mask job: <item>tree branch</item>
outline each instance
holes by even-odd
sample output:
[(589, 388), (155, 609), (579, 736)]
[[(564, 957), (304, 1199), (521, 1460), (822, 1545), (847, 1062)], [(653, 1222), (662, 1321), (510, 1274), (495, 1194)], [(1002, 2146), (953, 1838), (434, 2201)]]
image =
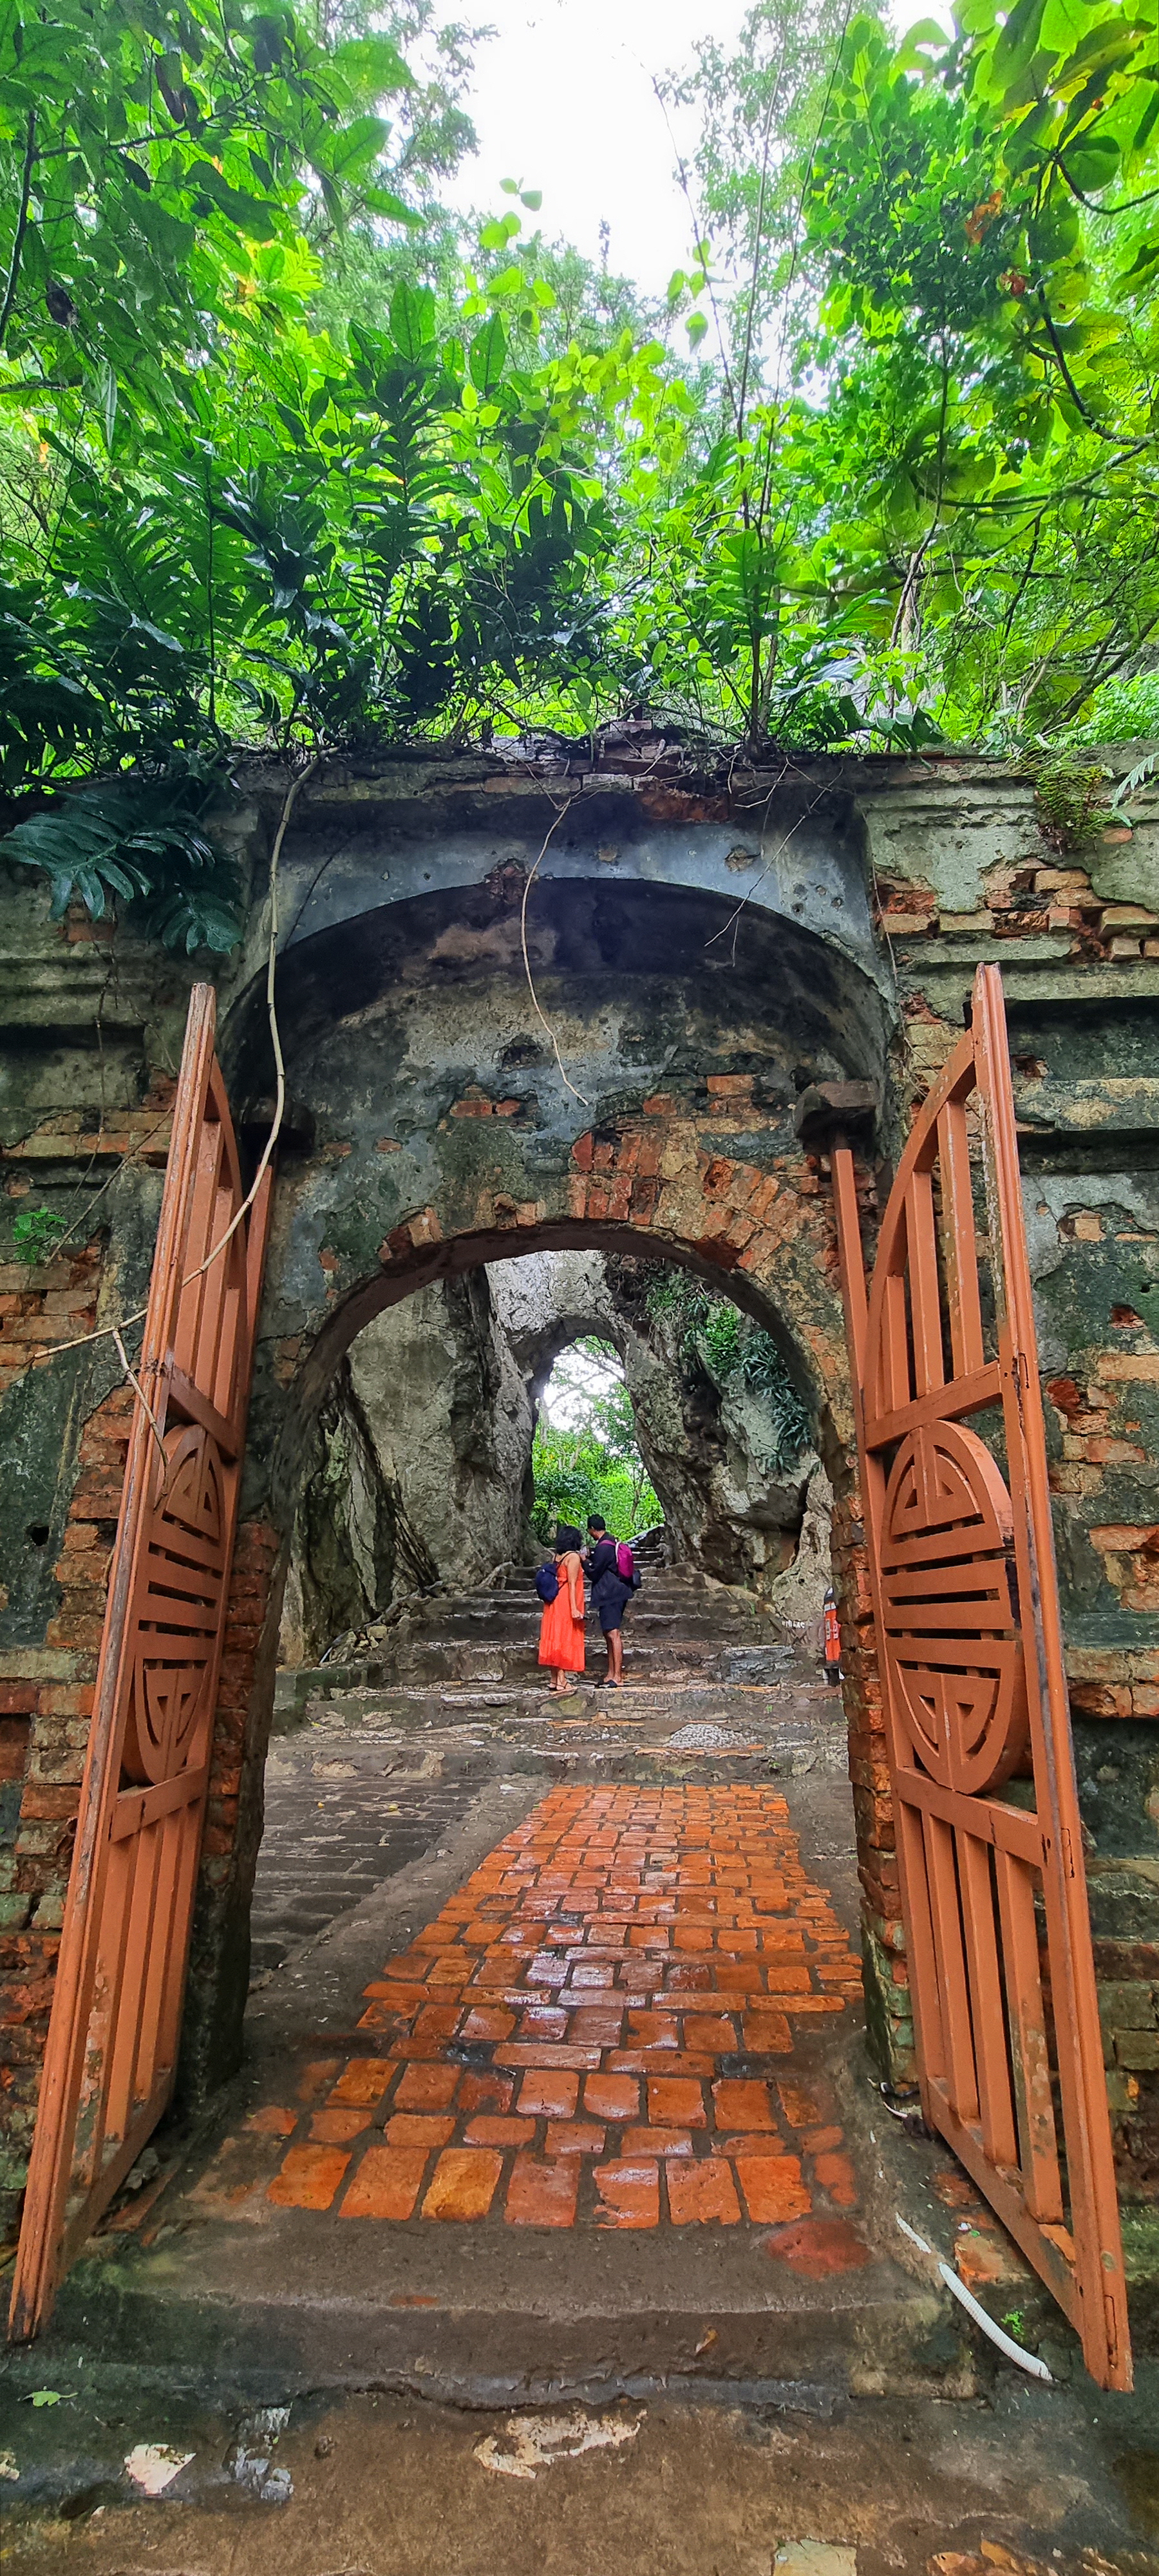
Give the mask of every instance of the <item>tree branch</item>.
[(20, 271), (23, 247), (27, 228), (33, 169), (36, 161), (36, 111), (30, 108), (28, 112), (27, 131), (18, 211), (9, 270), (0, 311), (0, 349), (2, 349), (15, 300)]
[(1118, 446), (1121, 442), (1121, 432), (1106, 430), (1091, 413), (1077, 387), (1047, 304), (1044, 289), (1040, 286), (1036, 292), (1057, 366), (1085, 425), (1107, 443)]

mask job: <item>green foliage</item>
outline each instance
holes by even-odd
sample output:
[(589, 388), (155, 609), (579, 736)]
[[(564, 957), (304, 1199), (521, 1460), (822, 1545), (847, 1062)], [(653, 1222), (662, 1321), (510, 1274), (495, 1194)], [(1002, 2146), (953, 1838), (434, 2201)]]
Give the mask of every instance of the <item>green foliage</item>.
[[(436, 166), (452, 167), (471, 131), (454, 99), (466, 73), (461, 31), (443, 29), (437, 46), (446, 79), (416, 85), (391, 34), (358, 23), (355, 0), (326, 41), (289, 5), (273, 18), (160, 6), (130, 21), (112, 0), (69, 0), (49, 25), (0, 17), (0, 632), (7, 681), (0, 707), (0, 786), (10, 795), (141, 766), (164, 777), (224, 775), (233, 745), (333, 748), (533, 719), (584, 727), (619, 702), (636, 660), (611, 611), (617, 533), (610, 462), (654, 442), (667, 405), (662, 349), (621, 332), (540, 349), (539, 334), (557, 299), (533, 252), (510, 255), (523, 215), (505, 213), (469, 267), (434, 222), (426, 278), (414, 238)], [(160, 934), (181, 944), (228, 945), (234, 892), (198, 844), (188, 811), (135, 823), (97, 798), (31, 818), (9, 855), (48, 866), (62, 900), (150, 902)], [(396, 0), (394, 28), (432, 41), (430, 0)], [(402, 100), (396, 136), (379, 107)]]
[[(965, 0), (954, 37), (927, 21), (899, 42), (877, 15), (756, 0), (734, 59), (707, 43), (687, 93), (702, 110), (692, 262), (672, 278), (673, 314), (699, 317), (702, 361), (687, 470), (653, 480), (647, 507), (649, 587), (640, 629), (650, 699), (707, 727), (812, 749), (843, 743), (918, 747), (941, 736), (1003, 746), (1065, 743), (1077, 724), (1092, 742), (1152, 723), (1159, 570), (1137, 532), (1154, 515), (1159, 329), (1159, 52), (1155, 1), (1094, 0), (1077, 15), (1065, 0), (1029, 0), (1005, 16), (988, 0)], [(1142, 702), (1114, 697), (1119, 678)]]
[[(469, 144), (470, 32), (435, 22), (433, 0), (338, 0), (319, 17), (292, 0), (271, 15), (170, 0), (70, 0), (35, 21), (0, 3), (0, 789), (41, 806), (44, 788), (142, 770), (150, 782), (225, 775), (233, 746), (368, 749), (393, 740), (545, 726), (578, 735), (633, 706), (704, 735), (818, 750), (958, 741), (1030, 747), (1046, 771), (1083, 743), (1159, 727), (1159, 557), (1138, 538), (1156, 510), (1159, 361), (1159, 0), (963, 2), (953, 36), (926, 22), (899, 43), (881, 18), (824, 0), (753, 0), (733, 56), (707, 38), (677, 102), (701, 117), (687, 188), (690, 246), (658, 313), (625, 281), (539, 234), (539, 188), (510, 177), (494, 212), (464, 228), (439, 198)], [(98, 905), (134, 900), (175, 944), (225, 945), (235, 893), (196, 846), (196, 800), (145, 823), (74, 797), (34, 842), (55, 883)]]
[(14, 1259), (32, 1266), (40, 1266), (51, 1260), (61, 1237), (67, 1230), (66, 1219), (48, 1206), (42, 1205), (34, 1209), (22, 1210), (15, 1218), (12, 1229)]
[(304, 187), (340, 223), (351, 203), (405, 220), (408, 210), (380, 174), (390, 127), (374, 109), (411, 77), (390, 37), (366, 34), (331, 46), (319, 42), (304, 13), (284, 4), (274, 14), (248, 13), (231, 0), (221, 12), (197, 0), (150, 0), (136, 13), (107, 0), (58, 0), (51, 13), (27, 16), (10, 1), (0, 16), (0, 139), (4, 215), (0, 235), (0, 342), (23, 374), (14, 391), (60, 385), (80, 392), (112, 451), (121, 401), (167, 409), (202, 343), (252, 275), (254, 259), (264, 262), (272, 299), (266, 319), (276, 327), (280, 262), (297, 254)]
[(1097, 840), (1112, 817), (1108, 796), (1106, 771), (1100, 764), (1083, 763), (1073, 755), (1031, 762), (1039, 826), (1045, 838), (1062, 854), (1079, 854)]
[(147, 924), (168, 948), (229, 950), (240, 936), (240, 882), (237, 871), (199, 826), (195, 816), (205, 800), (205, 784), (189, 777), (120, 789), (102, 788), (62, 797), (15, 827), (2, 846), (9, 859), (44, 870), (51, 882), (53, 917), (60, 917), (76, 897), (94, 918), (102, 918), (111, 895), (143, 905)]
[(532, 1460), (535, 1494), (531, 1518), (535, 1535), (548, 1540), (558, 1518), (585, 1530), (589, 1514), (602, 1514), (613, 1537), (628, 1538), (663, 1519), (662, 1508), (648, 1478), (638, 1446), (633, 1407), (622, 1374), (604, 1371), (602, 1379), (582, 1361), (609, 1362), (610, 1348), (597, 1340), (585, 1340), (557, 1361), (552, 1383), (568, 1396), (571, 1411), (580, 1417), (570, 1428), (552, 1422), (542, 1411), (536, 1426)]
[(585, 1533), (589, 1514), (602, 1514), (613, 1537), (627, 1539), (662, 1520), (662, 1508), (642, 1469), (634, 1474), (630, 1462), (613, 1457), (590, 1429), (569, 1431), (542, 1424), (537, 1429), (533, 1450), (534, 1500), (531, 1519), (535, 1536), (549, 1542), (557, 1520), (569, 1522)]
[(791, 1470), (809, 1445), (811, 1436), (808, 1418), (777, 1345), (766, 1332), (741, 1313), (730, 1300), (719, 1298), (691, 1273), (674, 1269), (662, 1272), (649, 1283), (646, 1302), (649, 1314), (670, 1319), (679, 1357), (699, 1363), (722, 1394), (747, 1387), (759, 1395), (773, 1434), (768, 1464), (783, 1470)]
[(1001, 23), (989, 0), (970, 0), (953, 42), (926, 25), (899, 48), (869, 16), (851, 22), (806, 197), (810, 249), (822, 298), (823, 332), (816, 352), (837, 376), (829, 422), (842, 427), (862, 498), (861, 582), (878, 582), (894, 640), (911, 644), (920, 685), (948, 731), (996, 739), (1064, 733), (1100, 685), (1140, 655), (1159, 614), (1159, 590), (1134, 538), (1134, 512), (1151, 507), (1156, 338), (1154, 156), (1158, 95), (1154, 5), (1126, 15), (1117, 3), (1083, 9), (1083, 36), (1062, 0), (1029, 0)]

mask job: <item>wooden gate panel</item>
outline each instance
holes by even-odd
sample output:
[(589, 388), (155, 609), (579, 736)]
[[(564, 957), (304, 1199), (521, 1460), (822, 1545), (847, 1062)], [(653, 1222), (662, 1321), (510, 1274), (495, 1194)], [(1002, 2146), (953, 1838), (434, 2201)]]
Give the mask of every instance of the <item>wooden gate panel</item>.
[(191, 996), (98, 1668), (96, 1691), (11, 2309), (12, 2337), (31, 2337), (48, 2317), (59, 2279), (137, 2158), (169, 2101), (174, 2080), (210, 1761), (269, 1205), (269, 1173), (246, 1216), (236, 1146), (222, 1077), (214, 1054), (215, 1002), (211, 987), (197, 986)]
[[(885, 1212), (867, 1301), (851, 1154), (834, 1154), (835, 1195), (869, 1556), (923, 2107), (927, 2121), (945, 2137), (1076, 2326), (1090, 2373), (1107, 2388), (1132, 2385), (1125, 2288), (1066, 1684), (1032, 1297), (1001, 982), (997, 968), (978, 969), (971, 1026), (916, 1118)], [(991, 1416), (987, 1440), (966, 1418)]]

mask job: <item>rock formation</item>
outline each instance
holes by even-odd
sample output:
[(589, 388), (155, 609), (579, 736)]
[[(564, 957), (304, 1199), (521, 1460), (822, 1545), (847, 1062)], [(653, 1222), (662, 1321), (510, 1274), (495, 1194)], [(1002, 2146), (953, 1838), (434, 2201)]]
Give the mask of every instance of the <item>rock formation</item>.
[(483, 1582), (495, 1566), (527, 1556), (532, 1444), (537, 1406), (559, 1353), (581, 1336), (600, 1335), (616, 1347), (635, 1410), (641, 1450), (663, 1508), (673, 1559), (775, 1601), (789, 1623), (815, 1619), (828, 1575), (828, 1490), (812, 1450), (779, 1465), (779, 1423), (767, 1397), (735, 1371), (716, 1369), (702, 1341), (648, 1301), (655, 1264), (561, 1251), (506, 1261), (421, 1291), (383, 1313), (353, 1342), (321, 1415), (298, 1521), (282, 1625), (281, 1661), (312, 1663), (339, 1632), (359, 1627), (408, 1594), (442, 1581), (466, 1587)]

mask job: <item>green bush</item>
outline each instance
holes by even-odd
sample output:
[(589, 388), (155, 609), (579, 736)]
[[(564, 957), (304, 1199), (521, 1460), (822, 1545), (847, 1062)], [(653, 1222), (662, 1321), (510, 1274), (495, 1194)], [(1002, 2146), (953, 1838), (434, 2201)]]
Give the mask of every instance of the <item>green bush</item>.
[(42, 1205), (36, 1208), (23, 1211), (15, 1218), (13, 1226), (13, 1252), (16, 1259), (31, 1266), (40, 1266), (52, 1258), (60, 1238), (67, 1231), (65, 1218), (47, 1206)]
[(602, 1514), (613, 1537), (627, 1539), (662, 1520), (662, 1510), (637, 1452), (634, 1457), (614, 1456), (588, 1425), (570, 1431), (542, 1421), (537, 1429), (533, 1449), (535, 1496), (531, 1517), (534, 1535), (549, 1543), (557, 1520), (568, 1521), (585, 1532), (589, 1514)]

